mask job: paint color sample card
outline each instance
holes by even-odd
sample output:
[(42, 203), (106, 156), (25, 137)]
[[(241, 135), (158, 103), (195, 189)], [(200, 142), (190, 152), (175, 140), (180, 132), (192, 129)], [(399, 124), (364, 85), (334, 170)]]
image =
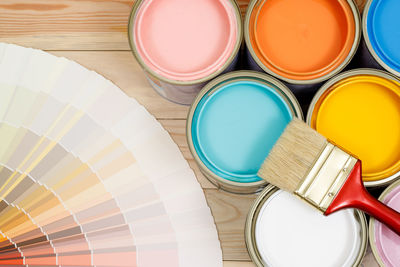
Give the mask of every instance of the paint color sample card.
[(7, 266), (176, 266), (222, 266), (222, 255), (215, 225), (201, 188), (188, 164), (168, 134), (148, 112), (133, 99), (128, 97), (116, 86), (98, 74), (64, 58), (59, 58), (38, 50), (0, 43), (0, 266)]

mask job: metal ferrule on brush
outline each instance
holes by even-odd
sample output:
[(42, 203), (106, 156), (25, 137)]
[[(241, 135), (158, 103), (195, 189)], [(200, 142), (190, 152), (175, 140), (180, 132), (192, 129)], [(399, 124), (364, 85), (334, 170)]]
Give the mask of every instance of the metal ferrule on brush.
[(297, 196), (314, 206), (324, 213), (332, 202), (349, 176), (357, 161), (357, 159), (331, 143), (327, 142), (325, 147), (304, 180), (294, 192)]

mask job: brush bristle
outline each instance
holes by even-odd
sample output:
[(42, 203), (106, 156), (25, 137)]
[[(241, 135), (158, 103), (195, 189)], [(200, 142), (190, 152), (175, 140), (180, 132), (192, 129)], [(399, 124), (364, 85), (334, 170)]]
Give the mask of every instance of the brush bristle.
[(311, 168), (325, 147), (327, 142), (326, 138), (321, 135), (311, 128), (301, 120), (294, 118), (288, 125), (279, 139), (270, 152), (258, 173), (259, 176), (268, 182), (282, 189), (290, 192), (294, 192), (305, 178)]

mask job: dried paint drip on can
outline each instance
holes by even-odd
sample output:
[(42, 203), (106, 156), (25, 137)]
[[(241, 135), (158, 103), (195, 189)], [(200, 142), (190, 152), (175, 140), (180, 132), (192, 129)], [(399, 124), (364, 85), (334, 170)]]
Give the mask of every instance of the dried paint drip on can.
[[(400, 256), (399, 252), (400, 244), (400, 237), (384, 225), (378, 221), (371, 219), (369, 229), (369, 235), (371, 247), (374, 255), (376, 259), (381, 266), (393, 267), (400, 266)], [(400, 181), (398, 181), (387, 188), (380, 196), (379, 200), (390, 207), (400, 212)]]
[(249, 253), (254, 263), (258, 266), (302, 267), (337, 266), (349, 267), (359, 265), (365, 253), (367, 242), (367, 226), (365, 215), (360, 211), (349, 209), (337, 212), (329, 216), (325, 216), (315, 209), (291, 194), (268, 185), (255, 202), (248, 215), (245, 232), (246, 243)]
[(250, 64), (256, 69), (260, 68), (272, 75), (292, 84), (311, 84), (320, 82), (329, 78), (340, 72), (350, 61), (357, 49), (360, 38), (360, 17), (356, 5), (350, 0), (340, 0), (336, 1), (326, 0), (321, 1), (307, 0), (260, 0), (251, 2), (246, 16), (244, 29), (246, 45), (250, 54), (249, 58)]
[(147, 75), (150, 83), (159, 94), (174, 102), (182, 104), (189, 104), (204, 85), (210, 80), (223, 72), (233, 70), (237, 60), (237, 56), (241, 43), (242, 36), (241, 17), (237, 4), (232, 0), (164, 0), (160, 1), (152, 0), (140, 0), (135, 2), (129, 22), (129, 40), (134, 55)]
[[(400, 25), (399, 15), (400, 11), (400, 1), (396, 0), (369, 0), (365, 7), (363, 17), (363, 33), (365, 42), (370, 54), (378, 64), (388, 71), (400, 77), (400, 51), (399, 47), (400, 39), (399, 31)], [(367, 57), (370, 55), (363, 55)]]
[(400, 119), (400, 80), (386, 72), (369, 69), (359, 69), (346, 72), (339, 75), (327, 82), (314, 97), (307, 115), (307, 121), (312, 127), (332, 141), (353, 154), (362, 161), (362, 173), (365, 186), (381, 186), (389, 183), (398, 178), (400, 173)]
[(302, 118), (302, 114), (298, 102), (286, 86), (270, 76), (260, 73), (248, 71), (237, 71), (219, 77), (206, 85), (195, 100), (189, 112), (187, 126), (187, 138), (190, 149), (201, 170), (209, 180), (217, 186), (230, 192), (245, 193), (252, 193), (265, 186), (266, 182), (257, 176), (257, 172), (268, 153), (283, 131), (286, 126), (294, 116)]

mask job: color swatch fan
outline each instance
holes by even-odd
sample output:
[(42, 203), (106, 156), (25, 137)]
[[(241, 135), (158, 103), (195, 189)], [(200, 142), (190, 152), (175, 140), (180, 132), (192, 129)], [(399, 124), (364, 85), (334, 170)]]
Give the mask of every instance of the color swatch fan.
[(222, 265), (222, 256), (215, 225), (202, 190), (189, 166), (168, 134), (144, 108), (109, 81), (92, 71), (64, 58), (59, 58), (38, 50), (0, 43), (0, 237), (0, 266), (218, 266)]

